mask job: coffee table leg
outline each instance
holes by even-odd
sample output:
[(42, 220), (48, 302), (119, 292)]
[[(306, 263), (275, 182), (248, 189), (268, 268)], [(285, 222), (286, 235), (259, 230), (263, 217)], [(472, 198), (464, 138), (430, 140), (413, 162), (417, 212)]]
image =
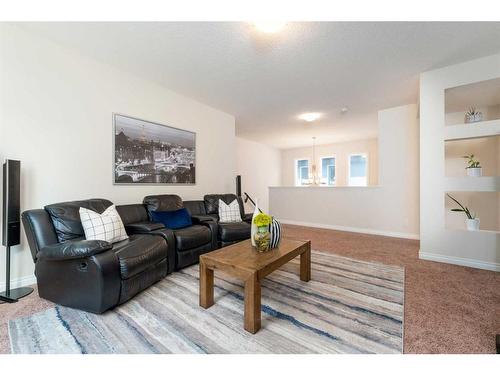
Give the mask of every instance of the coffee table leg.
[(261, 328), (261, 286), (256, 274), (255, 274), (245, 281), (244, 316), (244, 326), (245, 330), (254, 334)]
[(307, 248), (300, 256), (300, 279), (303, 281), (310, 281), (311, 277), (311, 244), (309, 241), (307, 244)]
[(199, 267), (200, 275), (200, 299), (199, 303), (201, 307), (207, 308), (211, 307), (214, 303), (214, 273), (213, 269), (208, 268), (201, 260)]

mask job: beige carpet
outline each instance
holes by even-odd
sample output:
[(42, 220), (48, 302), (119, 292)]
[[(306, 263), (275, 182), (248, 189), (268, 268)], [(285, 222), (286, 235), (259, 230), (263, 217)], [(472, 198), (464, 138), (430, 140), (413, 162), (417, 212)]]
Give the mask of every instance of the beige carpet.
[[(405, 266), (405, 316), (404, 345), (405, 353), (495, 353), (495, 334), (500, 332), (500, 273), (419, 260), (418, 255), (419, 242), (417, 241), (328, 230), (284, 225), (284, 235), (289, 238), (304, 239), (311, 239), (313, 249), (353, 258), (401, 266)], [(14, 305), (0, 304), (0, 353), (10, 353), (7, 329), (7, 320), (28, 315), (50, 308), (52, 304), (38, 298), (36, 292)]]

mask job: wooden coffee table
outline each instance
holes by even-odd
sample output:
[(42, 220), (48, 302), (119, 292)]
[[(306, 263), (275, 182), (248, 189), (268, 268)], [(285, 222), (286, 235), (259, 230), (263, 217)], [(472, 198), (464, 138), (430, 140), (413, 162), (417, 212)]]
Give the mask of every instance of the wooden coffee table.
[(261, 281), (268, 275), (300, 254), (300, 279), (306, 282), (311, 279), (311, 242), (281, 239), (279, 247), (264, 253), (260, 253), (252, 247), (250, 240), (240, 242), (200, 256), (200, 307), (209, 308), (214, 304), (214, 270), (219, 270), (244, 281), (244, 329), (254, 334), (261, 328)]

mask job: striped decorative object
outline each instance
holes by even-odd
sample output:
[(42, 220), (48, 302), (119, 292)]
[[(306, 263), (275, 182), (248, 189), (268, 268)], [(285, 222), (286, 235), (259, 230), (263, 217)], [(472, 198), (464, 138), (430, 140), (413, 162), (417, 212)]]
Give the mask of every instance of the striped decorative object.
[(279, 244), (281, 236), (281, 225), (273, 216), (272, 222), (270, 226), (270, 236), (271, 234), (270, 247), (272, 248), (276, 248)]

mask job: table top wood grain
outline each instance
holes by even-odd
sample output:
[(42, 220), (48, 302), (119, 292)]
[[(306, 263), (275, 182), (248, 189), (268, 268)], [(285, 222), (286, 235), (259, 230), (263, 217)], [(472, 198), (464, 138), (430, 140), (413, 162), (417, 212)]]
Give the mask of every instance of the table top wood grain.
[(263, 253), (257, 251), (251, 244), (251, 240), (243, 241), (211, 252), (200, 256), (200, 262), (210, 268), (222, 270), (240, 278), (245, 279), (252, 274), (257, 273), (258, 279), (261, 279), (297, 256), (303, 253), (310, 248), (310, 241), (304, 241), (285, 239), (281, 239), (278, 247)]

